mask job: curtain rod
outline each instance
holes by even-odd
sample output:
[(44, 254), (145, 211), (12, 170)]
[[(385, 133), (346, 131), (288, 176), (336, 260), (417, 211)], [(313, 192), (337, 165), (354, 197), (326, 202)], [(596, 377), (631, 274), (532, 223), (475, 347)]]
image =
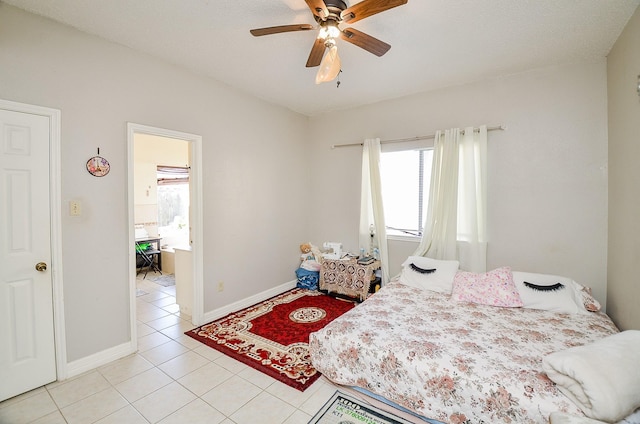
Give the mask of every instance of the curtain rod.
[[(384, 140), (380, 141), (381, 144), (386, 144), (402, 142), (415, 141), (430, 139), (434, 139), (436, 134), (431, 134), (431, 135), (411, 137), (411, 138)], [(360, 146), (364, 146), (362, 142), (358, 143), (340, 144), (337, 145), (335, 144), (330, 147), (333, 149), (341, 147)], [(487, 127), (487, 131), (504, 130), (508, 128), (504, 125), (498, 125), (500, 126)], [(464, 130), (462, 130), (461, 133), (464, 134)], [(473, 129), (476, 130), (476, 128)]]

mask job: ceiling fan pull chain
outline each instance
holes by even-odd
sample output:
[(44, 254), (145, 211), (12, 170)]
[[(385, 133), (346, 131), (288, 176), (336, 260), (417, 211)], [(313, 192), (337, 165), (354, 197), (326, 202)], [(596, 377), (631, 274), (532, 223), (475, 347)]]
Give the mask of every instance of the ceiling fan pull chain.
[(341, 68), (338, 73), (337, 79), (336, 88), (340, 88), (339, 87), (341, 83), (340, 79), (340, 75), (342, 72)]

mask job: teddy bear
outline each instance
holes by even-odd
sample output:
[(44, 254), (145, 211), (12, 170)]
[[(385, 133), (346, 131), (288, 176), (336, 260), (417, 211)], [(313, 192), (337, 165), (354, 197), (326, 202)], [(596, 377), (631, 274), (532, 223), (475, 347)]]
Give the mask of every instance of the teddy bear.
[(319, 271), (321, 267), (320, 260), (321, 254), (318, 248), (310, 243), (304, 243), (300, 245), (301, 255), (301, 263), (300, 267), (307, 270), (312, 271)]

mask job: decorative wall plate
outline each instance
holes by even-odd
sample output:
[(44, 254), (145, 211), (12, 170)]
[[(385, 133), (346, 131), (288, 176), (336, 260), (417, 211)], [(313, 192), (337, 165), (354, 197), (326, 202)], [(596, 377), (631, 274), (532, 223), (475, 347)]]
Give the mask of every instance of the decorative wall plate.
[(89, 159), (86, 164), (87, 171), (94, 176), (98, 177), (102, 177), (108, 174), (110, 170), (110, 165), (108, 161), (104, 158), (98, 155), (96, 155)]

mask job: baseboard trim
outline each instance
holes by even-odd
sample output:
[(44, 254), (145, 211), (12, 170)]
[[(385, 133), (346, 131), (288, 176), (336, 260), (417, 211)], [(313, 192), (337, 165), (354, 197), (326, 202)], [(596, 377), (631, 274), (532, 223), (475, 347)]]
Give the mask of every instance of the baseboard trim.
[[(71, 378), (136, 352), (136, 344), (130, 341), (105, 350), (66, 364), (66, 378)], [(208, 312), (204, 314), (202, 323), (198, 324), (198, 326), (225, 316), (231, 313), (248, 307), (280, 294), (295, 287), (297, 283), (297, 279), (280, 285), (228, 305)]]
[(248, 307), (280, 294), (288, 290), (295, 288), (298, 280), (293, 280), (249, 297), (225, 306), (205, 313), (203, 317), (203, 322), (196, 325), (201, 325), (223, 317), (231, 313)]
[(96, 353), (72, 362), (67, 363), (67, 378), (73, 377), (111, 362), (129, 355), (135, 353), (135, 346), (130, 341)]

